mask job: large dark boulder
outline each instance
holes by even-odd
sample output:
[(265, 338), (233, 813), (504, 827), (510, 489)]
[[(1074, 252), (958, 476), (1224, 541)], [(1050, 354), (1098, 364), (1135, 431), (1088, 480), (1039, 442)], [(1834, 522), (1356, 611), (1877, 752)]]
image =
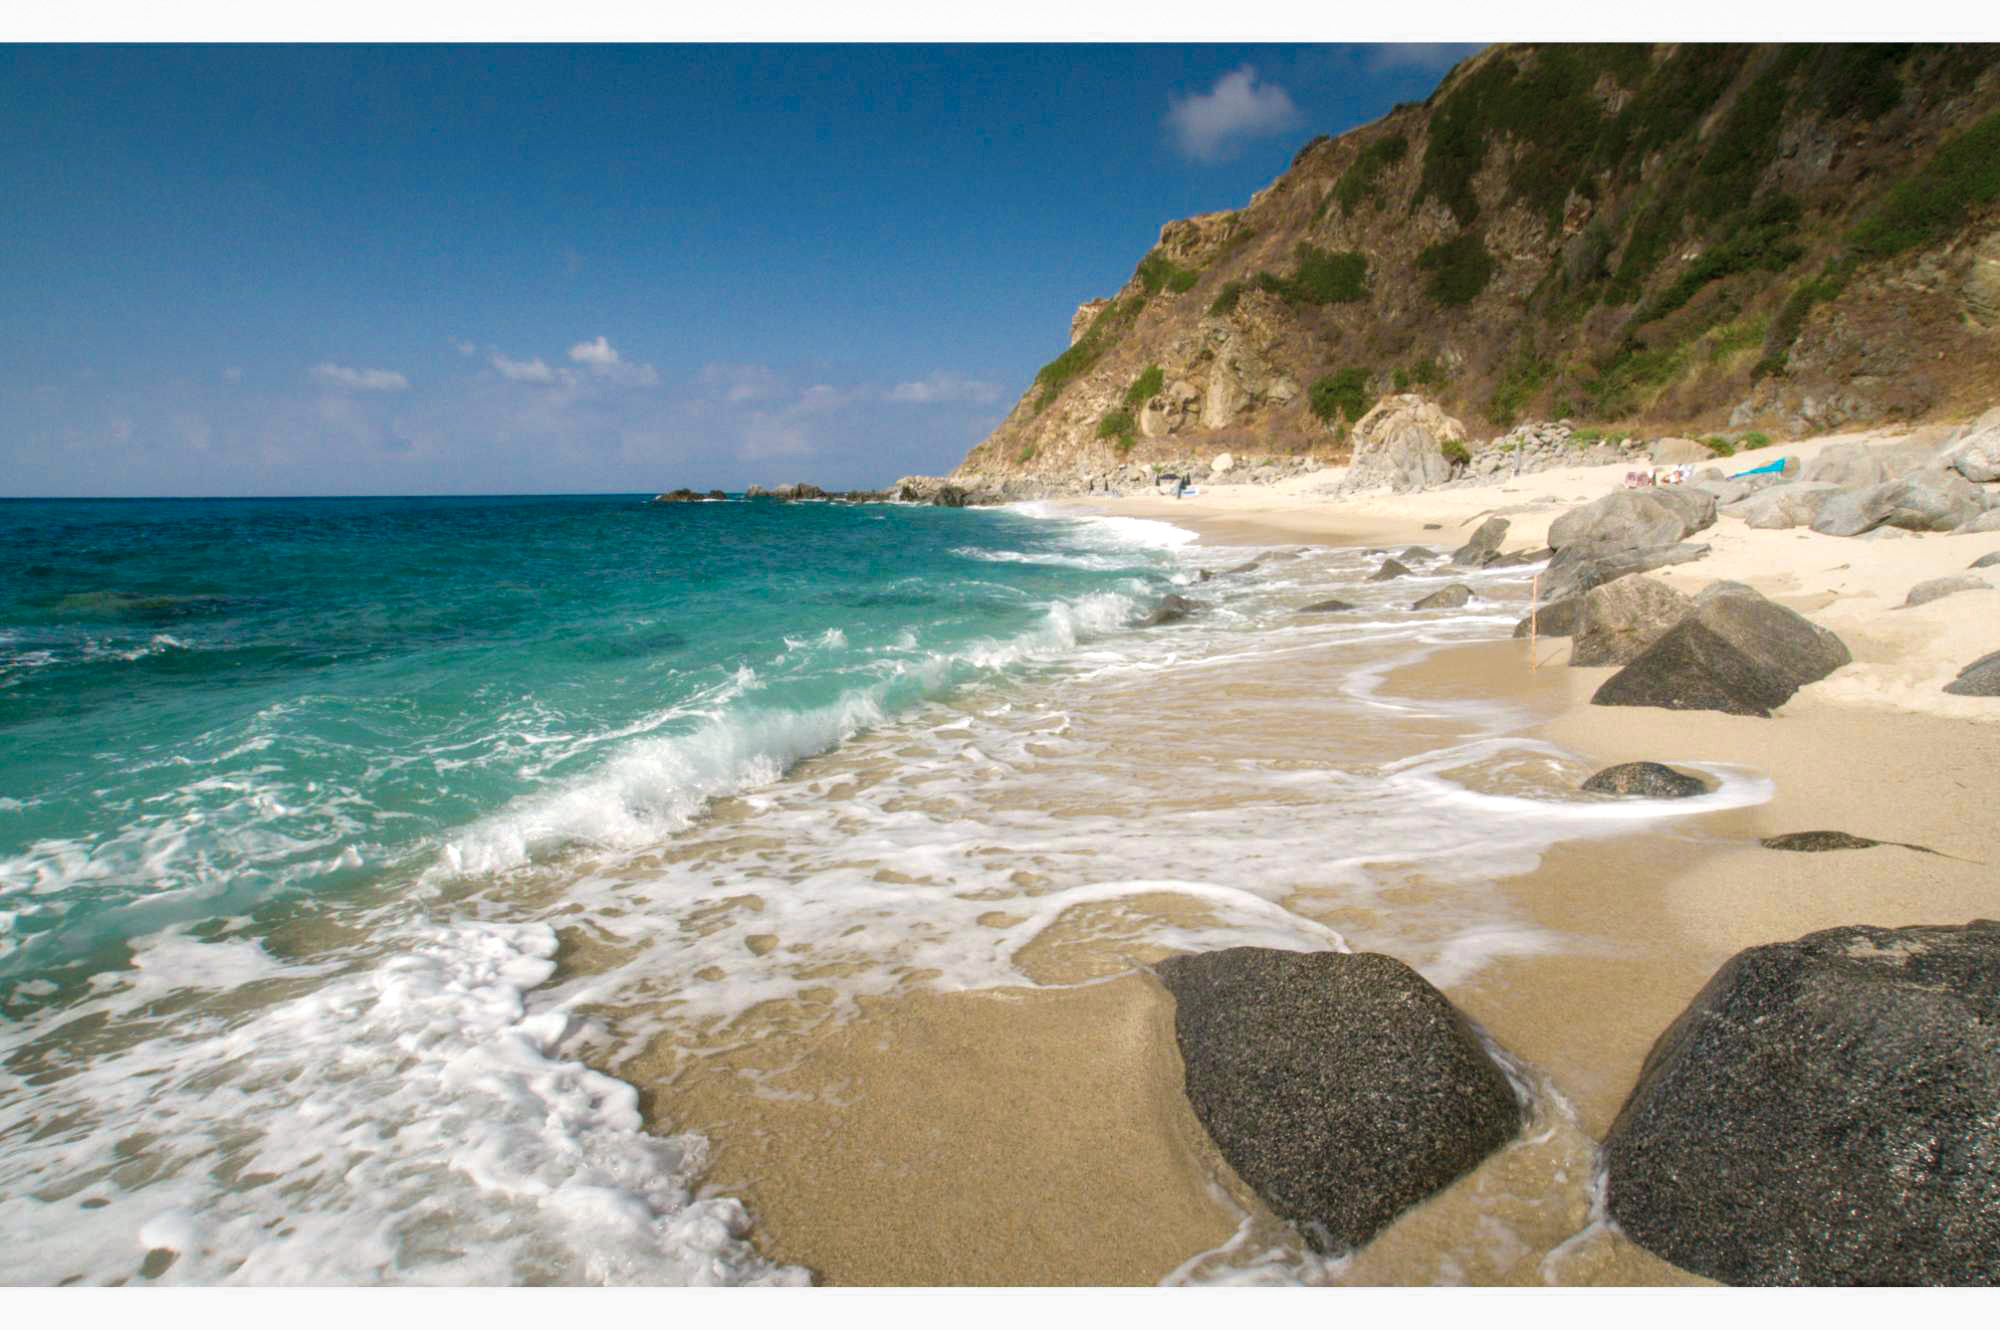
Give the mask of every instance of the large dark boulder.
[(1834, 635), (1740, 583), (1719, 582), (1699, 593), (1687, 615), (1600, 687), (1591, 699), (1597, 705), (1650, 706), (1681, 710), (1716, 710), (1732, 714), (1767, 717), (1805, 684), (1816, 681), (1852, 660), (1846, 646)]
[(1315, 1250), (1331, 1253), (1359, 1248), (1407, 1209), (1466, 1173), (1521, 1130), (1521, 1108), (1505, 1076), (1449, 1001), (1407, 965), (1379, 954), (1303, 953), (1248, 947), (1173, 957), (1155, 969), (1176, 1000), (1175, 1025), (1190, 1104), (1227, 1162), (1276, 1214), (1298, 1226)]
[(1593, 587), (1633, 574), (1697, 560), (1706, 556), (1712, 548), (1705, 544), (1680, 544), (1633, 548), (1622, 548), (1594, 542), (1570, 546), (1555, 553), (1541, 577), (1540, 593), (1545, 600), (1552, 601), (1582, 595)]
[(1583, 782), (1581, 789), (1587, 792), (1651, 798), (1685, 798), (1707, 793), (1708, 787), (1704, 781), (1656, 762), (1639, 761), (1620, 764), (1599, 771)]
[(1463, 584), (1451, 584), (1414, 603), (1411, 608), (1415, 610), (1421, 610), (1463, 607), (1474, 597), (1471, 588)]
[(1658, 580), (1634, 574), (1594, 587), (1584, 595), (1575, 628), (1570, 665), (1575, 666), (1623, 665), (1629, 663), (1685, 616), (1692, 607), (1692, 600)]
[(1573, 545), (1594, 543), (1616, 548), (1672, 545), (1716, 522), (1717, 503), (1715, 494), (1683, 487), (1659, 487), (1616, 491), (1557, 518), (1549, 527), (1548, 544), (1559, 553)]
[(1514, 629), (1513, 636), (1518, 639), (1530, 638), (1531, 633), (1538, 636), (1559, 637), (1570, 636), (1575, 632), (1580, 616), (1582, 601), (1580, 597), (1570, 597), (1550, 603), (1546, 603), (1519, 622)]
[(1497, 557), (1500, 544), (1510, 526), (1508, 519), (1491, 516), (1476, 530), (1466, 544), (1452, 554), (1451, 563), (1466, 567), (1483, 567)]
[(1845, 927), (1744, 951), (1724, 965), (1656, 1044), (1604, 1144), (1610, 1214), (1632, 1240), (1689, 1271), (1732, 1284), (1817, 1285), (1993, 1284), (2000, 1281), (2000, 985), (2000, 922), (1978, 920), (1964, 926)]

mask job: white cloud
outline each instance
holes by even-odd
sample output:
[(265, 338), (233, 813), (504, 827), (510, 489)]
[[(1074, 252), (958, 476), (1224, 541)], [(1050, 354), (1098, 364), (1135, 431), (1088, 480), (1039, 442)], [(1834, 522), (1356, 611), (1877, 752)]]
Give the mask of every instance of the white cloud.
[(229, 385), (240, 385), (243, 379), (243, 370), (239, 367), (231, 366), (224, 369), (221, 374), (222, 381)]
[(461, 356), (471, 359), (476, 353), (476, 346), (472, 341), (453, 338), (448, 340)]
[(897, 384), (887, 395), (887, 401), (898, 403), (925, 404), (956, 403), (988, 404), (998, 400), (1001, 391), (996, 384), (947, 371), (937, 371), (921, 380)]
[(1295, 127), (1301, 117), (1286, 90), (1274, 84), (1260, 84), (1255, 69), (1247, 65), (1222, 76), (1208, 93), (1186, 98), (1171, 98), (1166, 123), (1181, 154), (1202, 162), (1217, 162), (1233, 156), (1243, 140), (1282, 132)]
[(696, 381), (708, 389), (720, 389), (727, 402), (736, 403), (767, 399), (778, 395), (782, 390), (782, 381), (779, 375), (768, 366), (760, 364), (736, 364), (721, 362), (712, 362), (702, 367)]
[(604, 335), (600, 335), (592, 341), (574, 344), (567, 353), (571, 360), (588, 367), (593, 374), (616, 383), (640, 386), (650, 386), (658, 382), (658, 374), (652, 365), (625, 361)]
[(539, 358), (524, 361), (510, 359), (495, 348), (489, 356), (490, 364), (502, 375), (511, 381), (544, 384), (554, 383), (557, 373), (545, 362)]
[(358, 369), (327, 363), (323, 363), (312, 368), (310, 375), (324, 385), (359, 391), (399, 391), (409, 389), (410, 383), (406, 376), (399, 372), (383, 369)]

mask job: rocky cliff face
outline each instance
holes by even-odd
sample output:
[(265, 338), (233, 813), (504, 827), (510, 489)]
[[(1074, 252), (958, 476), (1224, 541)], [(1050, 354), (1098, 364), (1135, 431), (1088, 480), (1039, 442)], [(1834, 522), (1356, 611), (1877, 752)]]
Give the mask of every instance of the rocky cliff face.
[(1984, 46), (1542, 46), (1492, 47), (1453, 70), (1425, 104), (1401, 106), (1373, 125), (1306, 144), (1285, 173), (1238, 211), (1171, 221), (1121, 290), (1078, 307), (1068, 349), (1045, 366), (1001, 426), (966, 457), (954, 479), (988, 486), (1071, 485), (1150, 463), (1187, 467), (1221, 454), (1345, 461), (1352, 428), (1383, 395), (1421, 390), (1481, 439), (1532, 415), (1648, 432), (1808, 431), (1889, 419), (1974, 414), (2000, 395), (2000, 48)]

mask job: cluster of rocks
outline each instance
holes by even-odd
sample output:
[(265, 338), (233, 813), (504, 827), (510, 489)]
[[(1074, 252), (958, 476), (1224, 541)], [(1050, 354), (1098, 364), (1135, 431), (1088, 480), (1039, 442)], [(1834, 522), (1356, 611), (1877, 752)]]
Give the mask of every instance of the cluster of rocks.
[(704, 493), (685, 488), (680, 488), (657, 495), (650, 503), (678, 503), (719, 501), (726, 500), (727, 496), (722, 490), (711, 490)]
[[(1979, 919), (1963, 927), (1842, 927), (1743, 951), (1726, 963), (1657, 1041), (1600, 1149), (1609, 1211), (1632, 1240), (1683, 1268), (1726, 1283), (1760, 1285), (1992, 1284), (2000, 1281), (2000, 1139), (1990, 1127), (2000, 1096), (2000, 923)], [(1234, 1173), (1322, 1254), (1351, 1252), (1518, 1137), (1528, 1117), (1526, 1099), (1490, 1041), (1424, 977), (1388, 955), (1240, 948), (1172, 957), (1154, 968), (1172, 999), (1188, 1102)], [(1642, 770), (1631, 793), (1651, 794), (1659, 774)]]
[(1990, 487), (2000, 479), (2000, 408), (1940, 439), (1918, 439), (1894, 446), (1836, 445), (1824, 450), (1800, 471), (1727, 479), (1718, 472), (1698, 478), (1695, 484), (1715, 494), (1727, 513), (1760, 530), (1806, 527), (1821, 534), (1845, 537), (1868, 536), (1882, 530), (1965, 533), (2000, 530), (2000, 492)]
[[(1658, 445), (1630, 436), (1613, 443), (1595, 434), (1580, 436), (1572, 421), (1527, 423), (1473, 448), (1464, 466), (1446, 487), (1485, 484), (1497, 476), (1526, 474), (1567, 467), (1604, 465), (1641, 459), (1667, 460), (1651, 456)], [(1704, 461), (1714, 455), (1707, 447), (1694, 443)], [(1690, 441), (1672, 440), (1664, 443), (1681, 443)]]

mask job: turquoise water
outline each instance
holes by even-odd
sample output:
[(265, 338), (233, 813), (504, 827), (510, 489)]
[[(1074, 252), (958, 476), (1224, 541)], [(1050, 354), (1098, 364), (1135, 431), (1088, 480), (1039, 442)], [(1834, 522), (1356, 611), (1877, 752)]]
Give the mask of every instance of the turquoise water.
[[(710, 798), (983, 673), (1022, 664), (1021, 638), (1047, 625), (1052, 607), (1166, 585), (1163, 551), (1081, 545), (1060, 525), (1013, 514), (883, 505), (647, 504), (642, 496), (0, 503), (0, 728), (0, 983), (117, 963), (123, 940), (173, 923), (277, 908), (435, 866), (492, 870), (576, 844), (626, 844), (676, 830)], [(502, 830), (490, 820), (508, 807), (525, 810)]]

